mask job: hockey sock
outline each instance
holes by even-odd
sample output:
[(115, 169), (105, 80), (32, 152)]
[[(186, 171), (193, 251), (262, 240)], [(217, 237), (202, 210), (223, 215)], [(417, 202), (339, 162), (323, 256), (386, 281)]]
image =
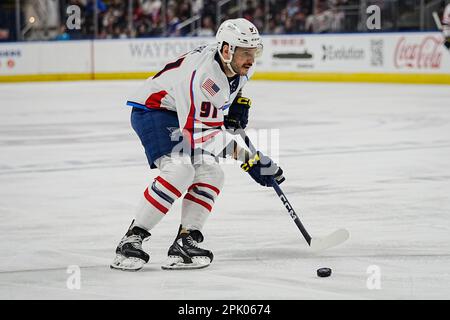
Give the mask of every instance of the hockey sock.
[(157, 166), (161, 170), (161, 174), (155, 178), (153, 182), (144, 192), (143, 196), (140, 201), (136, 214), (135, 225), (150, 231), (165, 215), (170, 209), (175, 200), (179, 198), (193, 181), (195, 170), (193, 166), (189, 163), (182, 163), (165, 155), (161, 160), (157, 162)]

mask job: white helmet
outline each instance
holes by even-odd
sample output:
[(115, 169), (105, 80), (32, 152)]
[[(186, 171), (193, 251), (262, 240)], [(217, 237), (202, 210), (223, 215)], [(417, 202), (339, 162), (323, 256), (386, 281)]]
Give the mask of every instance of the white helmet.
[[(221, 58), (227, 65), (230, 70), (235, 73), (230, 64), (232, 60), (236, 47), (251, 48), (257, 48), (256, 57), (258, 57), (262, 54), (263, 46), (261, 37), (255, 25), (249, 21), (243, 18), (238, 18), (236, 19), (230, 19), (223, 22), (219, 28), (216, 35), (216, 39), (218, 43), (218, 51)], [(221, 52), (221, 50), (225, 41), (229, 46), (231, 55), (229, 60), (225, 60)]]

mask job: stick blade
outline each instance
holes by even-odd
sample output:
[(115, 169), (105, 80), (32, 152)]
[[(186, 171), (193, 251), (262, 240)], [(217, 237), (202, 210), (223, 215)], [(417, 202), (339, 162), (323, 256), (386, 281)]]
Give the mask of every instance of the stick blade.
[(344, 242), (348, 239), (350, 235), (348, 230), (344, 229), (339, 229), (337, 230), (326, 237), (321, 238), (317, 238), (315, 237), (311, 239), (311, 242), (310, 247), (315, 251), (321, 251), (326, 249), (332, 247), (336, 246)]

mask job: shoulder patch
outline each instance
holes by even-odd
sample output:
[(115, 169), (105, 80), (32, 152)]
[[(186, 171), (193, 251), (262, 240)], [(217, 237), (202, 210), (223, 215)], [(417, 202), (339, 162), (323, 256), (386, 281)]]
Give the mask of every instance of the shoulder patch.
[(213, 97), (216, 94), (220, 91), (220, 89), (218, 85), (212, 80), (210, 78), (206, 78), (208, 79), (202, 84), (202, 88), (205, 89), (208, 94)]

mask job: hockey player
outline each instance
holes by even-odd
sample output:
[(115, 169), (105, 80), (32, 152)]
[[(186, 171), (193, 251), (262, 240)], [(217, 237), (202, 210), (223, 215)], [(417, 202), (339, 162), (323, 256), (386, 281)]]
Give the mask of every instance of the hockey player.
[(168, 260), (162, 269), (186, 269), (206, 267), (213, 261), (212, 251), (197, 246), (203, 241), (202, 229), (223, 186), (224, 174), (216, 159), (224, 153), (224, 146), (233, 145), (233, 158), (242, 160), (242, 168), (249, 173), (254, 180), (264, 186), (271, 186), (274, 178), (280, 184), (284, 179), (281, 169), (271, 159), (260, 152), (250, 155), (245, 149), (238, 146), (226, 129), (235, 130), (247, 127), (250, 100), (241, 96), (241, 90), (253, 73), (255, 60), (262, 52), (262, 42), (257, 29), (252, 23), (244, 19), (231, 19), (222, 23), (216, 35), (216, 43), (199, 47), (168, 64), (152, 78), (147, 79), (135, 95), (130, 98), (126, 105), (132, 106), (131, 123), (144, 148), (150, 167), (159, 169), (159, 174), (144, 192), (133, 221), (116, 249), (116, 256), (110, 268), (125, 270), (140, 270), (150, 257), (142, 248), (142, 242), (150, 237), (150, 232), (169, 211), (173, 203), (185, 193), (182, 202), (181, 223), (175, 240), (168, 251)]
[(446, 48), (450, 50), (450, 3), (446, 5), (443, 15), (442, 22), (443, 33), (445, 40), (444, 44), (446, 47)]

